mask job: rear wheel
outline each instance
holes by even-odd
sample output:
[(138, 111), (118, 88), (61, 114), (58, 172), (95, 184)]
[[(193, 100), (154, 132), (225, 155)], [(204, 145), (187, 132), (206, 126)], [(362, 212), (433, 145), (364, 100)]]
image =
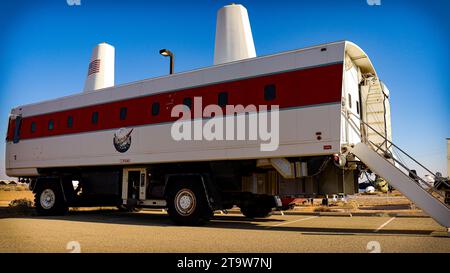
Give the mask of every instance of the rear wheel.
[(272, 208), (263, 207), (251, 206), (246, 206), (248, 207), (243, 207), (241, 208), (241, 212), (245, 217), (250, 218), (263, 218), (268, 217), (272, 215)]
[(208, 205), (203, 187), (199, 183), (193, 182), (175, 182), (170, 190), (168, 198), (168, 213), (171, 219), (178, 225), (202, 225), (209, 221), (211, 214), (211, 210)]
[(35, 193), (35, 204), (36, 210), (39, 215), (61, 215), (65, 214), (68, 210), (61, 188), (59, 184), (53, 183), (46, 183), (39, 186)]
[(240, 205), (241, 213), (248, 218), (263, 218), (268, 217), (272, 215), (272, 208), (276, 206), (273, 196), (265, 195), (254, 195), (250, 194), (252, 195), (247, 195), (243, 196), (243, 199)]

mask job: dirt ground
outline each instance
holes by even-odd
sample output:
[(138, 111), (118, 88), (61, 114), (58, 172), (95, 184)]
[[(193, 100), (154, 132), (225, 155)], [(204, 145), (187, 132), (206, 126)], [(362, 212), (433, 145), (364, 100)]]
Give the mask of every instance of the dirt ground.
[(413, 203), (399, 192), (395, 191), (388, 194), (379, 193), (373, 194), (357, 194), (348, 196), (346, 201), (339, 200), (335, 201), (329, 198), (329, 207), (321, 206), (322, 199), (314, 199), (314, 203), (313, 205), (306, 199), (298, 199), (294, 207), (294, 211), (311, 212), (348, 212), (352, 213), (361, 212), (372, 212), (395, 213), (399, 212), (410, 213), (421, 213), (421, 210), (415, 207)]
[(25, 199), (34, 200), (34, 196), (32, 192), (29, 190), (27, 186), (19, 185), (15, 186), (5, 185), (1, 185), (0, 188), (0, 206), (8, 206), (11, 201), (17, 199)]

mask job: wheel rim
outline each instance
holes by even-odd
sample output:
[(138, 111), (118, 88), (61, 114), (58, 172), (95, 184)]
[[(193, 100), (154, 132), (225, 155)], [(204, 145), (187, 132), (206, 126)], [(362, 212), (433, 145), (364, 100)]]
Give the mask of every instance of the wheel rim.
[(174, 201), (175, 203), (175, 208), (176, 210), (180, 215), (187, 216), (191, 215), (194, 211), (196, 207), (196, 201), (195, 194), (189, 189), (181, 189), (177, 194)]
[(54, 206), (56, 198), (54, 191), (51, 189), (47, 189), (43, 191), (40, 196), (40, 203), (43, 209), (50, 209)]

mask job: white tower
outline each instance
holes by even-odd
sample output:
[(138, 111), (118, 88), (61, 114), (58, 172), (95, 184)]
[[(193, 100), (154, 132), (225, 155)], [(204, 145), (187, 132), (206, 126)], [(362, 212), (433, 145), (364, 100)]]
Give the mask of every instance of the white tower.
[(239, 4), (231, 4), (221, 8), (218, 12), (217, 16), (215, 41), (214, 62), (215, 65), (249, 58), (256, 57), (256, 53), (253, 39), (249, 20), (248, 13), (245, 7)]
[(115, 51), (114, 47), (106, 43), (101, 43), (96, 46), (93, 51), (91, 59), (89, 65), (87, 77), (85, 82), (84, 91), (85, 92), (114, 86), (114, 79)]

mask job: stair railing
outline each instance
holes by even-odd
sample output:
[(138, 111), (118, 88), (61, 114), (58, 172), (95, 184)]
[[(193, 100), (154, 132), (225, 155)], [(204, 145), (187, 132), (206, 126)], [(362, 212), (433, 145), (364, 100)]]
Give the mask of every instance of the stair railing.
[[(445, 202), (445, 194), (441, 191), (434, 187), (439, 184), (443, 184), (447, 187), (450, 188), (448, 180), (438, 176), (432, 172), (422, 164), (396, 145), (385, 136), (376, 130), (370, 125), (355, 114), (347, 109), (343, 109), (342, 114), (345, 119), (353, 130), (360, 136), (363, 142), (367, 144), (375, 151), (379, 154), (385, 157), (388, 162), (407, 175), (426, 191), (431, 194), (443, 203), (448, 206)], [(394, 157), (392, 152), (394, 149), (422, 168), (426, 174), (429, 174), (435, 181), (433, 185), (426, 181), (410, 168), (405, 163)], [(383, 142), (380, 144), (373, 143), (367, 136), (365, 137), (361, 135), (361, 131), (364, 131), (368, 135), (369, 130), (374, 132), (382, 138)], [(357, 125), (351, 117), (355, 117), (361, 123), (361, 127), (365, 126), (365, 130), (359, 130)]]

